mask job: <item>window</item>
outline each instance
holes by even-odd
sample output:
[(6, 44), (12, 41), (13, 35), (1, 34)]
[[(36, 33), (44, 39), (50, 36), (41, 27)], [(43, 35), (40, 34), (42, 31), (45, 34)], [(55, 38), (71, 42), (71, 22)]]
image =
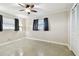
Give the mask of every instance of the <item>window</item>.
[(10, 19), (10, 18), (3, 17), (3, 30), (11, 30), (9, 29), (14, 30), (15, 26), (14, 19)]
[(18, 20), (20, 19), (16, 18), (15, 19), (13, 18), (4, 17), (3, 15), (0, 15), (0, 31), (7, 30), (11, 30), (20, 31), (18, 30), (22, 31), (22, 22)]
[(34, 31), (38, 31), (39, 30), (40, 31), (45, 30), (43, 31), (48, 31), (48, 18), (45, 18), (42, 20), (35, 19), (33, 22), (33, 29)]

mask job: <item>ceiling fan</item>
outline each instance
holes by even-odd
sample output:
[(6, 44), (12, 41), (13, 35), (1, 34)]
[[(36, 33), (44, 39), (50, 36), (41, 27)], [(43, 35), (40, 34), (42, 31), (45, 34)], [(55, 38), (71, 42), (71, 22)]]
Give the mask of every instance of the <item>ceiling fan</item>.
[(38, 11), (32, 9), (36, 6), (33, 4), (17, 4), (24, 8), (24, 9), (18, 11), (26, 11), (29, 15), (30, 13), (31, 12), (35, 12), (36, 13)]

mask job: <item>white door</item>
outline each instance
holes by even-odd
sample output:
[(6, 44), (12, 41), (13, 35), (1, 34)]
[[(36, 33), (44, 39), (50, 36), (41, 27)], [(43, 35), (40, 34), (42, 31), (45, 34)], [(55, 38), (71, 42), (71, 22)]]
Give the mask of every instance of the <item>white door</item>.
[(79, 55), (79, 4), (76, 4), (72, 10), (72, 17), (71, 30), (72, 28), (71, 33), (71, 40), (70, 38), (71, 43), (71, 45), (70, 43), (71, 48), (76, 55)]

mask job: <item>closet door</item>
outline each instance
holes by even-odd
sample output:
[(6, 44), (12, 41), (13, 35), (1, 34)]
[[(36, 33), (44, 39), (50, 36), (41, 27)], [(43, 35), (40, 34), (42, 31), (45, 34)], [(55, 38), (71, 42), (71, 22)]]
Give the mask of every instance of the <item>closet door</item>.
[(76, 21), (76, 35), (75, 44), (76, 50), (76, 54), (79, 55), (79, 4), (77, 4), (76, 9), (77, 10), (76, 13), (76, 18), (77, 16)]
[(76, 4), (72, 10), (72, 19), (71, 30), (72, 28), (71, 33), (71, 41), (70, 39), (71, 43), (71, 48), (73, 52), (77, 55), (79, 55), (79, 4)]
[(76, 33), (76, 11), (77, 11), (75, 6), (72, 10), (72, 32), (71, 30), (72, 34), (71, 32), (72, 37), (71, 40), (71, 46), (74, 51), (75, 49), (74, 50), (75, 46)]

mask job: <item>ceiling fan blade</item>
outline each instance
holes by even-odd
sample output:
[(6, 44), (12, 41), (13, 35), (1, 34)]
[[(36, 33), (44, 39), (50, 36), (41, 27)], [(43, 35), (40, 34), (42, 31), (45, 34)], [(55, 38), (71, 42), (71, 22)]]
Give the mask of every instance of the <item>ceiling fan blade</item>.
[(23, 4), (17, 4), (23, 7), (26, 7), (22, 5)]
[(34, 5), (30, 5), (32, 9), (34, 6)]
[(38, 12), (35, 10), (30, 10), (33, 12)]
[(24, 10), (18, 10), (21, 11), (26, 11)]

